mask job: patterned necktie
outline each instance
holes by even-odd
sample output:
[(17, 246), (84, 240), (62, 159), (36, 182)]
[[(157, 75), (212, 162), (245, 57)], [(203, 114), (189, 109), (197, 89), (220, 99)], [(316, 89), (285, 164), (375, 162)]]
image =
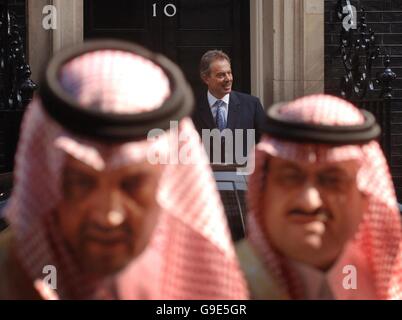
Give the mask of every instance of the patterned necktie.
[(215, 104), (216, 107), (217, 105), (216, 122), (217, 128), (221, 131), (225, 129), (226, 127), (226, 122), (225, 115), (224, 104), (225, 102), (221, 100), (217, 100)]

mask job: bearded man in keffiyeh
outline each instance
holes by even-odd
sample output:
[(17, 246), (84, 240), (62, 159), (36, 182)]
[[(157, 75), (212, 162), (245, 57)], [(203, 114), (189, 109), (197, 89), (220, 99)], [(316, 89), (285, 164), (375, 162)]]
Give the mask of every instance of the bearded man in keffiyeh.
[(402, 271), (401, 220), (387, 163), (375, 138), (380, 134), (380, 130), (371, 114), (360, 110), (342, 99), (325, 95), (313, 95), (288, 103), (273, 106), (268, 112), (268, 121), (264, 138), (255, 148), (256, 170), (250, 178), (248, 198), (249, 208), (247, 240), (239, 244), (238, 251), (242, 266), (247, 278), (252, 297), (256, 299), (402, 299)]
[[(5, 212), (10, 226), (0, 237), (0, 298), (90, 299), (97, 298), (144, 299), (241, 299), (246, 297), (246, 287), (236, 260), (223, 211), (205, 153), (190, 119), (192, 94), (179, 69), (165, 58), (135, 45), (116, 41), (95, 41), (62, 52), (54, 57), (46, 70), (40, 93), (29, 106), (24, 118), (16, 160), (13, 192)], [(184, 158), (172, 160), (177, 153), (198, 160), (185, 163)], [(159, 127), (159, 135), (148, 136), (149, 132)]]

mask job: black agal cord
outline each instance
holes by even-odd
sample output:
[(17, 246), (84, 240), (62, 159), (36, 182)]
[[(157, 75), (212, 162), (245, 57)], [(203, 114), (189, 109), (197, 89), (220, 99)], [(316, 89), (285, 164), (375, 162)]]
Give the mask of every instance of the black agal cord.
[(282, 118), (279, 113), (279, 110), (283, 104), (278, 104), (271, 107), (268, 111), (267, 116), (268, 114), (266, 125), (264, 129), (265, 133), (277, 138), (298, 142), (333, 144), (337, 145), (354, 144), (362, 144), (370, 141), (380, 136), (381, 130), (374, 117), (371, 113), (365, 110), (361, 110), (364, 116), (365, 120), (363, 125), (343, 126), (317, 125), (287, 121)]
[[(170, 128), (170, 121), (177, 121), (191, 114), (194, 101), (192, 92), (179, 68), (162, 55), (155, 54), (140, 46), (127, 42), (112, 40), (96, 40), (87, 42), (78, 47), (63, 51), (55, 55), (50, 62), (43, 77), (39, 91), (44, 108), (50, 116), (64, 127), (74, 133), (85, 137), (112, 143), (146, 139), (149, 131), (156, 128), (165, 130)], [(85, 109), (60, 86), (59, 73), (61, 67), (73, 59), (84, 54), (99, 50), (117, 50), (129, 52), (139, 55), (151, 61), (163, 69), (169, 79), (171, 94), (161, 107), (153, 111), (136, 114), (117, 114)]]

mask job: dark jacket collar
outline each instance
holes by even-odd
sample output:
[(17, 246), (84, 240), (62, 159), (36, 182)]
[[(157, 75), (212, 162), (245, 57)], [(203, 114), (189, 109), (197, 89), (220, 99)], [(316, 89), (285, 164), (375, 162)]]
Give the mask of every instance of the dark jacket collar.
[(239, 116), (240, 102), (236, 92), (232, 91), (230, 94), (229, 105), (229, 109), (227, 121), (227, 128), (234, 130), (236, 127), (236, 120), (237, 120)]
[[(236, 126), (236, 120), (238, 117), (239, 109), (240, 105), (240, 101), (236, 92), (232, 91), (229, 98), (229, 108), (227, 122), (227, 128), (234, 130)], [(207, 126), (210, 129), (218, 128), (217, 127), (212, 114), (209, 104), (206, 91), (201, 96), (199, 100), (200, 115)]]

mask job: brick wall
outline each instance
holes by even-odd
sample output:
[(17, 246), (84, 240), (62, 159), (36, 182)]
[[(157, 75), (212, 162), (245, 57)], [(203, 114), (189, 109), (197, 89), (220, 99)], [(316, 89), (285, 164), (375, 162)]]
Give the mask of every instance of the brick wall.
[[(7, 141), (7, 145), (5, 140), (8, 140), (9, 135), (7, 134), (10, 132), (5, 132), (7, 128), (10, 124), (8, 120), (9, 118), (9, 112), (7, 112), (0, 110), (0, 173), (8, 172), (12, 170), (13, 154), (15, 141), (12, 141), (11, 144)], [(16, 14), (17, 22), (21, 29), (20, 30), (24, 43), (26, 43), (26, 0), (8, 0), (9, 8)], [(3, 1), (0, 1), (0, 5), (3, 6)], [(0, 80), (2, 75), (0, 73)], [(14, 118), (14, 116), (11, 117)]]
[[(359, 11), (362, 6), (367, 13), (367, 23), (369, 28), (376, 32), (377, 43), (380, 47), (391, 55), (391, 68), (397, 74), (397, 78), (393, 83), (394, 90), (393, 93), (394, 97), (399, 98), (392, 103), (391, 114), (391, 169), (399, 201), (402, 202), (402, 0), (351, 0), (351, 4), (355, 5)], [(341, 24), (337, 16), (336, 5), (338, 0), (325, 0), (325, 92), (332, 94), (339, 95), (339, 82), (341, 77), (345, 74), (339, 53), (339, 35), (341, 28)], [(373, 69), (373, 75), (383, 70), (383, 61), (384, 57), (380, 56)]]
[[(391, 57), (391, 66), (393, 70), (398, 76), (397, 80), (393, 83), (395, 88), (394, 93), (394, 97), (402, 97), (402, 0), (350, 0), (359, 10), (362, 6), (367, 12), (367, 23), (369, 28), (376, 32), (377, 40), (377, 44), (384, 50), (390, 53)], [(325, 0), (325, 88), (326, 92), (335, 94), (339, 93), (339, 78), (344, 75), (344, 72), (339, 53), (339, 35), (341, 28), (341, 24), (338, 18), (336, 8), (337, 0)], [(373, 74), (380, 70), (383, 65), (383, 56), (376, 62)]]

